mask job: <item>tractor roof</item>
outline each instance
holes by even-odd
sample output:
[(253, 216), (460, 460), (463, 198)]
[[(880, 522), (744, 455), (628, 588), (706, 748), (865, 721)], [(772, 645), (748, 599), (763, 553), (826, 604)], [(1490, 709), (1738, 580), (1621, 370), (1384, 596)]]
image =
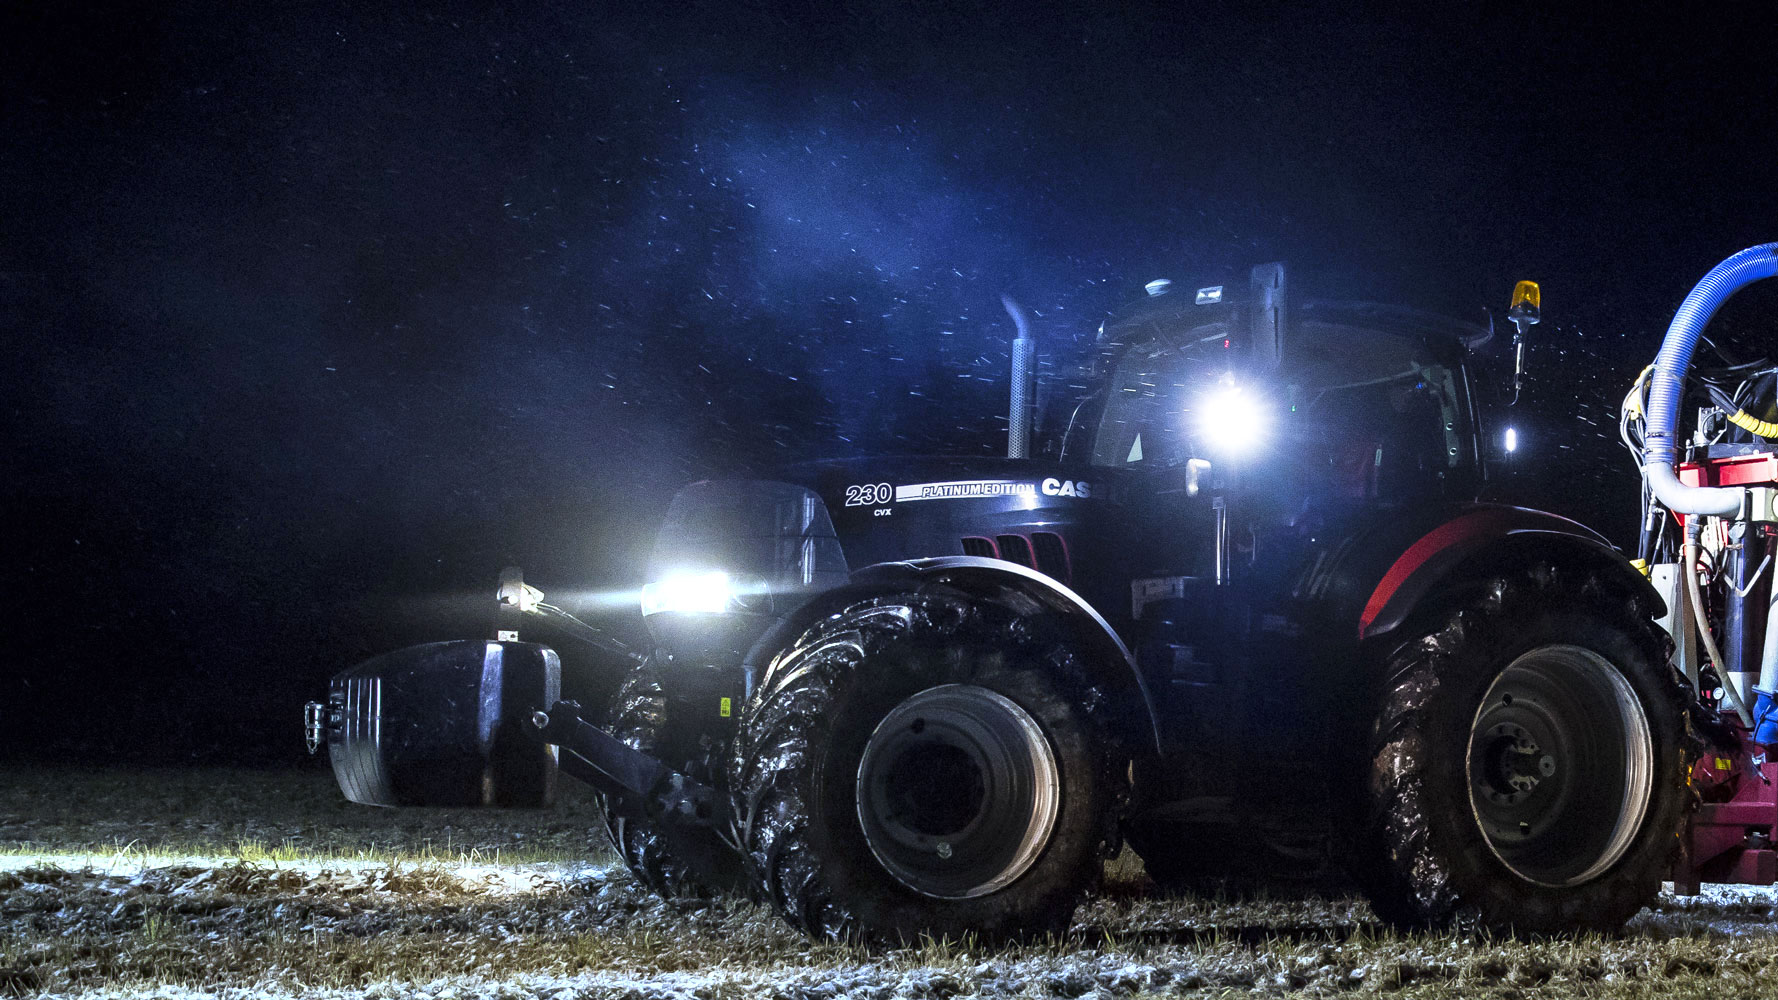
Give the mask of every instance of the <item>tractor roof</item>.
[(1317, 299), (1263, 298), (1259, 290), (1234, 284), (1198, 288), (1158, 281), (1150, 283), (1148, 295), (1115, 314), (1102, 325), (1098, 342), (1101, 362), (1120, 356), (1132, 348), (1154, 353), (1169, 349), (1182, 351), (1197, 345), (1251, 352), (1262, 348), (1256, 320), (1260, 311), (1284, 300), (1276, 350), (1280, 365), (1288, 371), (1306, 363), (1319, 366), (1330, 362), (1329, 354), (1356, 349), (1392, 353), (1406, 345), (1390, 345), (1390, 338), (1419, 344), (1437, 360), (1449, 362), (1487, 342), (1493, 335), (1492, 327), (1456, 319), (1437, 312), (1394, 304)]

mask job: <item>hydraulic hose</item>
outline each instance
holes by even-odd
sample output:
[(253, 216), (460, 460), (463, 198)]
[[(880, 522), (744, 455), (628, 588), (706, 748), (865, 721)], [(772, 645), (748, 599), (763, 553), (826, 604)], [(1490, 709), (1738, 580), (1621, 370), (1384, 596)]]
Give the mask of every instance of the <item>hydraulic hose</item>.
[(1768, 439), (1778, 439), (1778, 422), (1773, 422), (1761, 420), (1749, 414), (1743, 409), (1738, 409), (1727, 417), (1729, 422), (1753, 435)]
[(1685, 486), (1678, 480), (1675, 466), (1678, 459), (1677, 426), (1685, 379), (1700, 335), (1723, 303), (1744, 285), (1778, 274), (1778, 242), (1747, 248), (1717, 264), (1687, 295), (1668, 328), (1651, 374), (1643, 473), (1655, 497), (1670, 510), (1691, 515), (1730, 515), (1738, 512), (1743, 501), (1740, 489)]

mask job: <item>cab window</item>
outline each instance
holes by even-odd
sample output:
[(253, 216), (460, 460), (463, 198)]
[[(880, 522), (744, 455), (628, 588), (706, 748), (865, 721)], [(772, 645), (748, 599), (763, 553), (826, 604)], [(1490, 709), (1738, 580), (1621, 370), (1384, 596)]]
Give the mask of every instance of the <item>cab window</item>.
[(1386, 500), (1416, 498), (1441, 491), (1448, 474), (1469, 464), (1467, 402), (1459, 368), (1436, 358), (1422, 339), (1330, 325), (1307, 327), (1288, 365), (1262, 383), (1231, 368), (1221, 341), (1145, 349), (1133, 346), (1121, 359), (1110, 380), (1092, 448), (1094, 465), (1162, 469), (1194, 458), (1227, 459), (1249, 439), (1240, 423), (1252, 415), (1252, 459), (1285, 459), (1292, 487), (1338, 497)]

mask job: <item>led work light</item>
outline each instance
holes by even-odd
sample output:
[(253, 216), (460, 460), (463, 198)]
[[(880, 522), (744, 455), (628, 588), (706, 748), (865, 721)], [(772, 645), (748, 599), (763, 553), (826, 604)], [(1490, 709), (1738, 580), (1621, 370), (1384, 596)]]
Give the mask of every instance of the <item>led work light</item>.
[(1269, 418), (1264, 404), (1255, 394), (1238, 384), (1222, 383), (1200, 401), (1198, 409), (1198, 428), (1207, 445), (1215, 451), (1229, 453), (1250, 451), (1263, 441), (1269, 429)]
[(720, 613), (739, 609), (740, 593), (726, 572), (716, 571), (703, 573), (683, 573), (670, 575), (657, 582), (645, 584), (641, 596), (642, 612), (645, 616), (665, 612)]

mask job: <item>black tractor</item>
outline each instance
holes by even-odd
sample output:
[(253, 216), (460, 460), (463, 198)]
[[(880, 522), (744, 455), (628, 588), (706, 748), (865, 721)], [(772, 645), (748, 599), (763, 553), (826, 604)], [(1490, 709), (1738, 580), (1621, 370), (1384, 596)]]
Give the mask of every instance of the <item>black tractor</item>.
[[(1479, 388), (1467, 360), (1492, 329), (1404, 308), (1297, 297), (1275, 263), (1237, 282), (1199, 287), (1151, 281), (1142, 299), (1104, 325), (1080, 377), (1035, 386), (1032, 342), (1018, 307), (1008, 458), (916, 457), (810, 462), (766, 480), (697, 482), (671, 500), (640, 598), (650, 648), (632, 651), (554, 605), (509, 569), (500, 600), (586, 649), (573, 668), (604, 678), (611, 695), (585, 705), (561, 699), (561, 658), (516, 636), (403, 649), (345, 672), (310, 713), (311, 742), (326, 743), (345, 794), (362, 803), (536, 805), (549, 801), (558, 768), (601, 790), (613, 844), (635, 876), (668, 898), (744, 890), (811, 935), (858, 940), (1060, 932), (1125, 843), (1161, 886), (1187, 888), (1225, 877), (1349, 873), (1390, 923), (1547, 929), (1616, 927), (1651, 900), (1670, 868), (1687, 792), (1686, 689), (1654, 620), (1665, 607), (1644, 576), (1597, 533), (1553, 514), (1489, 502), (1511, 433), (1485, 431), (1480, 400), (1514, 391)], [(1512, 314), (1521, 334), (1536, 317), (1536, 286), (1522, 283)]]

